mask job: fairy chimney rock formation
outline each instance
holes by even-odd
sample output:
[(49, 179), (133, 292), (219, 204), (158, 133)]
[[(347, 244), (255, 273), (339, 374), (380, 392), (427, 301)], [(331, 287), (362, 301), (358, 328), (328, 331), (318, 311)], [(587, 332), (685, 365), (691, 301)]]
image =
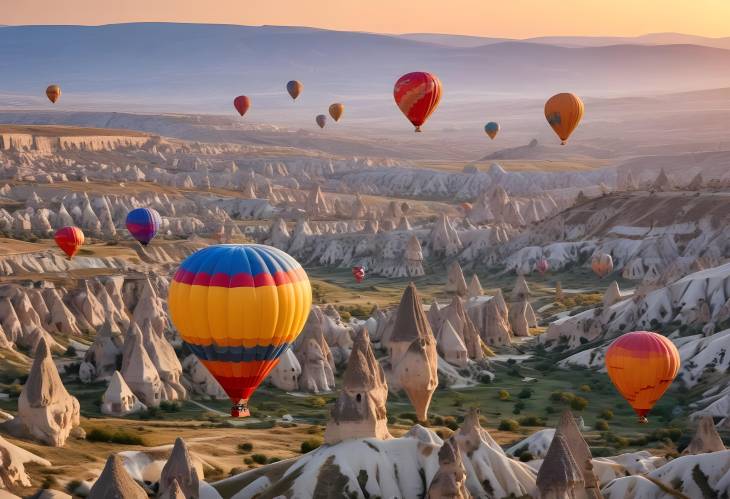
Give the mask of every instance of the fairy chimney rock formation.
[(390, 361), (394, 378), (400, 387), (405, 391), (411, 402), (420, 421), (425, 421), (432, 396), (438, 384), (437, 366), (438, 358), (436, 347), (436, 342), (429, 323), (423, 310), (421, 300), (414, 284), (412, 283), (407, 286), (401, 299), (389, 344), (390, 352)]
[(281, 355), (277, 364), (273, 369), (270, 376), (272, 385), (282, 390), (291, 392), (299, 389), (299, 378), (302, 373), (302, 368), (294, 352), (288, 347)]
[(662, 168), (659, 173), (651, 187), (653, 190), (660, 191), (670, 191), (673, 187), (672, 183), (663, 168)]
[(351, 218), (355, 220), (362, 219), (367, 215), (367, 208), (360, 195), (358, 193), (353, 202), (351, 214)]
[(85, 354), (84, 361), (81, 365), (79, 375), (82, 382), (89, 383), (96, 380), (103, 379), (107, 379), (115, 373), (118, 361), (121, 356), (123, 347), (123, 339), (119, 330), (113, 323), (107, 320), (99, 330), (91, 346)]
[(325, 442), (331, 444), (354, 438), (370, 438), (385, 439), (390, 438), (387, 426), (386, 402), (388, 393), (388, 388), (384, 372), (374, 355), (368, 334), (363, 327), (356, 337), (343, 377), (343, 386), (333, 408), (324, 434)]
[(466, 474), (459, 449), (458, 445), (451, 439), (447, 439), (443, 444), (438, 454), (439, 467), (429, 486), (426, 499), (469, 499), (472, 497), (466, 486)]
[(704, 185), (704, 181), (701, 172), (698, 172), (693, 178), (687, 186), (686, 189), (689, 190), (696, 191), (701, 189)]
[(429, 241), (434, 255), (438, 257), (452, 257), (461, 251), (463, 245), (457, 232), (446, 215), (442, 213), (440, 217), (434, 224), (429, 236)]
[(622, 300), (622, 296), (617, 281), (613, 281), (608, 287), (605, 292), (603, 298), (603, 307), (609, 307), (618, 302)]
[(105, 467), (88, 494), (87, 499), (147, 499), (148, 496), (144, 489), (133, 480), (124, 467), (121, 457), (115, 454), (108, 457)]
[(305, 210), (309, 216), (323, 216), (328, 215), (330, 211), (324, 196), (319, 185), (316, 185), (310, 193), (306, 203)]
[(186, 499), (198, 499), (199, 495), (199, 479), (197, 471), (192, 462), (191, 457), (184, 439), (178, 437), (175, 442), (170, 456), (163, 468), (161, 473), (159, 485), (159, 494), (164, 496), (173, 485), (176, 480)]
[(565, 437), (557, 431), (553, 439), (537, 475), (536, 483), (539, 491), (539, 499), (561, 499), (581, 497), (581, 493), (584, 488), (583, 476), (582, 472), (571, 453)]
[(27, 380), (18, 399), (18, 412), (16, 417), (4, 424), (10, 433), (21, 437), (34, 439), (46, 445), (60, 447), (64, 445), (72, 430), (80, 424), (80, 408), (78, 400), (67, 392), (62, 382), (57, 369), (52, 359), (49, 347), (45, 339), (41, 338), (36, 349), (33, 363)]
[(173, 479), (172, 483), (166, 491), (164, 495), (159, 495), (160, 499), (187, 499), (178, 482), (177, 479)]
[(470, 299), (478, 297), (483, 295), (483, 290), (479, 279), (477, 274), (473, 274), (468, 286), (467, 293), (467, 297)]
[(447, 272), (447, 283), (445, 288), (446, 292), (453, 293), (461, 297), (466, 296), (468, 290), (461, 266), (458, 261), (454, 261), (449, 266)]
[(423, 254), (420, 242), (414, 233), (411, 235), (407, 243), (404, 255), (406, 263), (406, 268), (408, 276), (415, 277), (426, 275), (423, 268)]
[(697, 454), (717, 452), (726, 450), (725, 446), (714, 425), (712, 416), (702, 416), (699, 420), (696, 432), (691, 441), (683, 453), (686, 454)]
[(526, 281), (523, 275), (518, 275), (513, 289), (511, 295), (511, 302), (518, 302), (523, 301), (528, 299), (530, 295), (530, 291)]
[(161, 382), (161, 396), (163, 400), (181, 400), (187, 398), (187, 392), (181, 383), (182, 371), (182, 366), (172, 345), (165, 337), (163, 332), (159, 332), (154, 329), (150, 320), (145, 319), (140, 330), (142, 334), (143, 343), (149, 357), (157, 371)]
[(462, 301), (458, 296), (454, 296), (450, 304), (442, 310), (440, 314), (443, 319), (450, 322), (462, 340), (467, 350), (469, 359), (476, 360), (481, 360), (484, 356), (484, 352), (481, 339), (477, 330), (469, 315), (467, 314)]
[(125, 340), (121, 373), (130, 388), (143, 403), (149, 407), (158, 407), (161, 400), (162, 385), (158, 371), (149, 356), (144, 346), (142, 334), (137, 324), (133, 322)]
[(560, 435), (564, 438), (571, 455), (575, 461), (582, 474), (583, 488), (589, 498), (600, 498), (599, 483), (592, 466), (592, 455), (590, 449), (581, 433), (575, 418), (571, 411), (565, 410), (561, 415), (555, 435)]
[(137, 398), (124, 380), (119, 371), (114, 371), (108, 387), (102, 397), (101, 412), (108, 415), (119, 417), (146, 410), (146, 406)]
[(449, 363), (458, 367), (463, 367), (467, 365), (468, 361), (468, 351), (461, 337), (456, 331), (448, 319), (444, 320), (438, 334), (437, 343), (438, 350), (442, 357)]
[(297, 344), (294, 352), (301, 367), (302, 373), (299, 380), (299, 389), (313, 393), (328, 392), (335, 388), (334, 371), (335, 367), (332, 353), (326, 341), (320, 320), (319, 315), (313, 306)]

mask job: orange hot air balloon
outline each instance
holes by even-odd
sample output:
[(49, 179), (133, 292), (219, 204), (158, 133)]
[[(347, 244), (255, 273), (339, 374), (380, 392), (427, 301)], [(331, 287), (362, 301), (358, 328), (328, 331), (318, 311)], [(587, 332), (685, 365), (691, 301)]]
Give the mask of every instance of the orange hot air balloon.
[(296, 80), (292, 80), (287, 83), (286, 87), (287, 91), (292, 98), (292, 99), (296, 100), (303, 90), (303, 84)]
[(622, 335), (611, 344), (605, 353), (605, 363), (609, 377), (623, 398), (627, 400), (638, 416), (641, 423), (649, 422), (645, 417), (668, 388), (676, 376), (680, 366), (679, 352), (672, 342), (660, 334), (643, 331), (638, 331)]
[(537, 261), (535, 269), (541, 274), (539, 275), (544, 275), (549, 269), (550, 267), (549, 262), (546, 258), (542, 258)]
[(46, 94), (48, 98), (52, 103), (56, 103), (58, 99), (59, 99), (61, 95), (61, 91), (60, 86), (59, 86), (55, 84), (48, 86), (46, 90)]
[(249, 109), (251, 103), (250, 98), (244, 95), (240, 95), (234, 99), (233, 103), (235, 108), (241, 116), (244, 116)]
[(460, 204), (461, 211), (462, 210), (465, 214), (469, 214), (471, 211), (473, 207), (470, 203), (466, 202), (464, 202)]
[(613, 271), (614, 267), (613, 261), (611, 255), (606, 253), (598, 253), (594, 254), (591, 260), (591, 268), (601, 279), (608, 275)]
[(421, 132), (421, 127), (437, 107), (441, 98), (442, 88), (440, 81), (435, 75), (425, 72), (412, 72), (401, 77), (396, 83), (394, 89), (394, 99), (399, 108), (410, 122), (414, 125), (416, 132)]
[(561, 144), (564, 145), (581, 120), (584, 113), (584, 105), (580, 98), (574, 94), (570, 93), (561, 93), (553, 96), (546, 102), (544, 110), (547, 121), (561, 140)]
[(73, 258), (73, 257), (84, 243), (85, 238), (82, 230), (77, 227), (67, 226), (56, 231), (54, 235), (54, 239), (59, 248), (66, 253), (69, 259)]
[(344, 105), (340, 103), (335, 103), (329, 106), (329, 113), (331, 117), (336, 121), (334, 122), (338, 122), (343, 114), (344, 110)]
[(317, 124), (320, 128), (324, 128), (326, 124), (327, 120), (326, 116), (322, 114), (316, 116), (315, 120)]

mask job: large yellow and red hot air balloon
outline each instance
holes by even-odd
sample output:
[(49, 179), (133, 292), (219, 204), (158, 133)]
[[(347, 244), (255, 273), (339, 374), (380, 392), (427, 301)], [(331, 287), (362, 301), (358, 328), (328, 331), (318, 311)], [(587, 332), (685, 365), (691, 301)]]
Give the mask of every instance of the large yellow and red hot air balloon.
[(234, 107), (240, 115), (240, 116), (244, 116), (249, 109), (251, 104), (250, 98), (244, 95), (240, 95), (235, 98), (233, 102), (234, 103)]
[(613, 261), (611, 255), (606, 253), (598, 253), (594, 254), (591, 260), (591, 267), (594, 273), (596, 273), (601, 279), (608, 275), (613, 271), (614, 267)]
[(610, 345), (605, 354), (605, 363), (609, 377), (623, 398), (627, 400), (638, 416), (641, 423), (647, 423), (646, 416), (672, 383), (678, 372), (680, 365), (679, 352), (672, 342), (660, 334), (642, 331), (623, 334)]
[(85, 238), (82, 230), (77, 227), (67, 226), (57, 230), (54, 235), (54, 240), (61, 250), (67, 255), (69, 260), (73, 258), (73, 257), (84, 243)]
[(46, 94), (48, 98), (51, 102), (55, 104), (61, 95), (61, 89), (59, 85), (55, 84), (48, 86), (46, 90)]
[(232, 401), (231, 415), (237, 417), (249, 415), (247, 403), (252, 394), (278, 362), (278, 358), (292, 343), (302, 330), (310, 311), (312, 296), (309, 280), (301, 265), (289, 255), (273, 247), (255, 244), (226, 244), (209, 246), (193, 254), (184, 261), (175, 274), (169, 290), (169, 307), (172, 320), (183, 341), (221, 385)]
[(442, 92), (442, 87), (440, 81), (435, 75), (425, 72), (412, 72), (401, 77), (396, 83), (394, 89), (394, 98), (399, 108), (410, 122), (414, 125), (416, 132), (421, 132), (421, 127), (438, 106)]
[(570, 93), (561, 93), (553, 96), (547, 101), (544, 108), (545, 116), (549, 124), (561, 140), (561, 144), (564, 145), (581, 120), (584, 113), (584, 106), (582, 100), (574, 94)]
[(332, 118), (337, 122), (339, 121), (342, 116), (344, 112), (344, 105), (340, 103), (334, 103), (329, 106), (329, 113)]

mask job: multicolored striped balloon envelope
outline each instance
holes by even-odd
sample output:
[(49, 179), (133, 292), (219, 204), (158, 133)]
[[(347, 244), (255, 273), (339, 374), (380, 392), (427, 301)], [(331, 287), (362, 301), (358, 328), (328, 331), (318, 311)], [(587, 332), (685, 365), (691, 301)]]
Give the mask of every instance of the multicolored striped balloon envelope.
[(441, 81), (433, 74), (425, 72), (413, 72), (404, 75), (397, 81), (394, 87), (394, 99), (400, 110), (415, 127), (415, 132), (420, 132), (422, 126), (437, 107), (440, 101), (442, 93)]
[(145, 247), (154, 238), (158, 231), (162, 222), (160, 215), (156, 210), (149, 208), (137, 208), (129, 212), (126, 219), (126, 226), (131, 235)]
[(312, 296), (308, 277), (299, 263), (285, 252), (269, 246), (254, 244), (239, 245), (225, 244), (206, 247), (187, 258), (176, 272), (169, 291), (169, 307), (172, 320), (184, 342), (221, 385), (233, 402), (231, 416), (248, 416), (247, 401), (277, 363), (280, 356), (291, 345), (303, 328), (310, 311)]
[(605, 355), (605, 364), (610, 378), (618, 391), (629, 403), (639, 417), (639, 422), (646, 423), (646, 416), (669, 387), (677, 375), (680, 365), (680, 358), (678, 350), (670, 340), (655, 332), (637, 331), (625, 334), (616, 339), (608, 348)]

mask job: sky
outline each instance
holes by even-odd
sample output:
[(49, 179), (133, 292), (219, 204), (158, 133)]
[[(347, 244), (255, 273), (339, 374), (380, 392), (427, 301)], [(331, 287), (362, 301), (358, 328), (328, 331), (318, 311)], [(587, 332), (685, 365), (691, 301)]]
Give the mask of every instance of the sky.
[(89, 25), (144, 21), (156, 21), (241, 24), (248, 25), (291, 25), (388, 33), (404, 33), (421, 32), (463, 34), (516, 38), (553, 35), (570, 35), (633, 36), (647, 33), (676, 32), (714, 37), (730, 36), (730, 0), (404, 0), (69, 0), (0, 0), (0, 25), (39, 24), (82, 24)]

